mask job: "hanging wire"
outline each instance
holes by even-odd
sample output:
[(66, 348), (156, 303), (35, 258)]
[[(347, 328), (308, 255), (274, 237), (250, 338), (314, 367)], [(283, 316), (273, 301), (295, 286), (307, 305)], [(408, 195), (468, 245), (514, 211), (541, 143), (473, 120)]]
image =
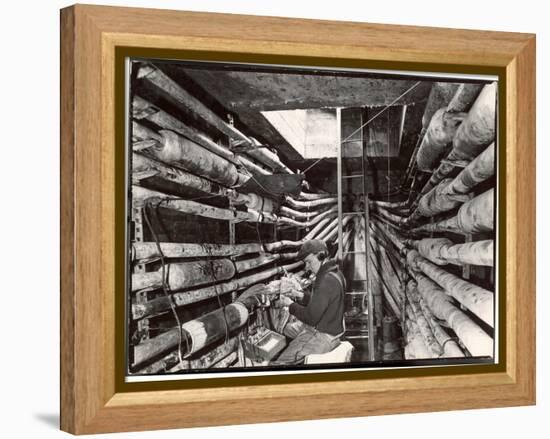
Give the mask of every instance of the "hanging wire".
[[(213, 256), (211, 247), (207, 245), (206, 250), (208, 254), (207, 260), (210, 266), (210, 271), (215, 283), (213, 286), (216, 296), (219, 307), (222, 311), (223, 316), (224, 320), (225, 332), (225, 338), (224, 343), (227, 343), (229, 339), (229, 332), (230, 334), (229, 324), (227, 320), (226, 311), (226, 306), (222, 303), (217, 284), (219, 280), (216, 275), (214, 264)], [(209, 238), (209, 242), (211, 241)]]
[(344, 139), (342, 142), (346, 142), (348, 140), (360, 130), (369, 124), (373, 121), (402, 98), (413, 90), (419, 85), (421, 84), (421, 81), (418, 81), (407, 90), (382, 109), (381, 111), (376, 114), (361, 126)]
[[(152, 206), (152, 202), (148, 202), (143, 208), (144, 218), (154, 239), (160, 257), (161, 265), (162, 290), (170, 305), (171, 310), (178, 326), (178, 357), (180, 365), (184, 367), (183, 341), (185, 338), (186, 348), (186, 352), (190, 351), (189, 339), (184, 335), (181, 322), (176, 310), (176, 305), (170, 291), (169, 285), (167, 282), (167, 276), (169, 269), (169, 265), (167, 270), (167, 265), (165, 261), (165, 257), (160, 244), (160, 241), (152, 225), (147, 209)], [(154, 208), (155, 210), (159, 208), (160, 202)]]

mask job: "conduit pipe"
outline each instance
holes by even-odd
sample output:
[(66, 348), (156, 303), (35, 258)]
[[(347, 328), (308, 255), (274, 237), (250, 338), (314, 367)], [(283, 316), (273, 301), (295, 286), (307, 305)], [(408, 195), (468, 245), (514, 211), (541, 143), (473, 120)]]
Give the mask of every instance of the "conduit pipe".
[(155, 337), (147, 340), (139, 344), (134, 347), (134, 358), (135, 364), (139, 364), (160, 354), (178, 345), (181, 333), (187, 342), (183, 344), (184, 348), (188, 342), (189, 348), (185, 353), (186, 357), (213, 343), (222, 339), (226, 335), (226, 331), (230, 333), (245, 324), (248, 319), (248, 310), (242, 303), (234, 302), (224, 307), (217, 309), (198, 318), (182, 324), (180, 333), (180, 328), (174, 328)]
[(425, 344), (429, 352), (429, 358), (437, 358), (441, 356), (443, 352), (443, 349), (436, 339), (430, 326), (427, 320), (421, 311), (419, 305), (412, 300), (410, 291), (415, 282), (409, 282), (406, 287), (407, 293), (406, 318), (413, 321), (417, 324)]
[(418, 291), (434, 316), (439, 319), (446, 322), (458, 336), (461, 341), (468, 350), (474, 356), (493, 356), (493, 339), (478, 325), (459, 308), (453, 304), (452, 300), (444, 289), (423, 274), (418, 272), (412, 272), (418, 286)]
[(482, 152), (484, 148), (494, 141), (496, 121), (496, 103), (497, 83), (493, 82), (484, 86), (463, 123), (459, 127), (453, 140), (453, 149), (449, 157), (449, 161), (464, 161), (469, 162)]
[(491, 189), (467, 202), (462, 205), (456, 216), (435, 223), (431, 223), (415, 228), (410, 232), (436, 232), (449, 231), (457, 233), (470, 233), (489, 232), (493, 230), (494, 226), (494, 189)]
[(301, 199), (306, 200), (317, 200), (321, 199), (334, 198), (336, 194), (324, 193), (318, 193), (300, 192), (299, 196), (297, 196)]
[(496, 96), (497, 85), (496, 82), (491, 84), (485, 85), (469, 112), (467, 117), (460, 126), (453, 140), (453, 148), (447, 157), (434, 172), (429, 180), (421, 191), (419, 197), (423, 196), (427, 193), (444, 178), (450, 174), (457, 164), (461, 164), (468, 163), (476, 157), (489, 145), (494, 141), (495, 128)]
[(289, 196), (285, 196), (285, 202), (297, 209), (309, 209), (326, 204), (335, 204), (339, 201), (337, 197), (332, 197), (316, 199), (317, 200), (304, 201), (296, 200)]
[[(432, 312), (426, 305), (421, 295), (419, 294), (417, 282), (411, 280), (407, 285), (407, 294), (412, 308), (416, 316), (419, 327), (422, 333), (428, 334), (428, 338), (431, 334), (439, 347), (438, 356), (446, 358), (457, 358), (464, 357), (464, 354), (456, 342), (441, 328), (440, 324), (436, 321)], [(431, 343), (427, 343), (429, 347)], [(428, 340), (426, 336), (424, 337)]]
[(155, 176), (167, 181), (186, 187), (202, 191), (212, 195), (228, 196), (230, 190), (219, 184), (187, 172), (176, 167), (167, 165), (140, 154), (133, 153), (132, 158), (132, 178), (138, 177), (140, 179), (147, 178)]
[(447, 291), (452, 296), (490, 326), (494, 327), (494, 295), (493, 293), (478, 286), (470, 283), (440, 268), (436, 265), (422, 257), (416, 250), (410, 250), (407, 254), (407, 263), (414, 271), (421, 271)]
[[(206, 106), (200, 101), (191, 95), (163, 72), (157, 68), (151, 65), (144, 65), (138, 72), (138, 77), (145, 80), (164, 91), (167, 95), (181, 107), (189, 111), (198, 116), (223, 134), (229, 137), (232, 141), (247, 145), (247, 146), (257, 148), (259, 144), (252, 138), (250, 138), (241, 132), (232, 125), (226, 122)], [(259, 149), (246, 152), (247, 154), (276, 171), (282, 171), (286, 173), (292, 173), (289, 168), (282, 164), (276, 154), (268, 150)]]
[[(164, 271), (165, 275), (165, 281), (169, 290), (178, 290), (209, 283), (230, 279), (235, 275), (236, 271), (234, 263), (229, 259), (212, 259), (199, 261), (175, 263), (167, 264)], [(131, 291), (134, 292), (145, 289), (153, 289), (162, 287), (163, 283), (163, 271), (161, 267), (158, 271), (132, 274), (131, 285)]]
[(405, 335), (406, 344), (404, 350), (404, 355), (406, 359), (421, 359), (432, 358), (430, 353), (418, 326), (416, 322), (412, 319), (406, 319), (405, 324), (406, 328)]
[(237, 164), (235, 154), (228, 149), (216, 143), (206, 135), (196, 129), (185, 124), (178, 119), (158, 108), (139, 95), (134, 95), (132, 102), (132, 109), (134, 118), (139, 119), (146, 119), (154, 123), (158, 126), (166, 130), (174, 131), (198, 144), (209, 151), (234, 163)]
[(285, 217), (279, 217), (279, 222), (284, 223), (298, 227), (302, 228), (303, 227), (310, 227), (316, 224), (327, 217), (331, 217), (336, 214), (337, 210), (337, 206), (325, 211), (312, 219), (304, 222), (302, 222)]
[(469, 198), (467, 194), (473, 187), (494, 175), (495, 165), (494, 157), (495, 147), (494, 143), (492, 143), (453, 179), (444, 179), (428, 193), (421, 198), (417, 208), (409, 220), (409, 222), (416, 220), (421, 216), (429, 217), (455, 208), (467, 201)]
[(161, 130), (159, 134), (162, 136), (161, 147), (157, 148), (150, 148), (151, 152), (161, 161), (169, 163), (176, 163), (192, 173), (198, 174), (222, 184), (230, 187), (242, 184), (249, 179), (244, 175), (239, 173), (236, 166), (229, 161), (210, 152), (194, 142), (169, 130)]
[[(285, 271), (289, 272), (300, 268), (304, 265), (303, 261), (299, 261), (292, 263), (267, 269), (258, 273), (230, 280), (230, 281), (189, 291), (175, 293), (171, 295), (174, 305), (178, 307), (190, 304), (236, 291), (266, 280), (272, 277), (283, 274)], [(170, 310), (171, 307), (170, 298), (166, 297), (160, 297), (141, 304), (132, 303), (132, 315), (134, 319), (139, 319), (148, 316), (153, 316)]]
[[(252, 253), (259, 253), (263, 251), (262, 245), (258, 243), (240, 244), (228, 245), (230, 244), (209, 244), (181, 243), (163, 242), (159, 244), (164, 257), (169, 258), (186, 258), (209, 257), (239, 256)], [(142, 262), (159, 258), (160, 256), (156, 242), (134, 242), (132, 245), (132, 260)]]
[(235, 204), (245, 204), (248, 208), (259, 211), (264, 212), (273, 213), (276, 209), (276, 203), (272, 200), (254, 193), (239, 193), (233, 190), (228, 193), (229, 199)]
[(447, 107), (447, 111), (456, 113), (461, 112), (465, 112), (469, 111), (472, 105), (475, 101), (483, 87), (483, 84), (462, 83), (464, 84), (460, 84), (454, 95), (452, 99), (449, 103)]
[(448, 112), (446, 106), (436, 111), (433, 116), (419, 148), (416, 158), (418, 169), (428, 172), (433, 170), (445, 155), (447, 155), (452, 147), (451, 142), (459, 126), (466, 116), (466, 113), (452, 113)]
[(456, 244), (447, 238), (428, 238), (417, 241), (406, 242), (421, 253), (419, 254), (437, 265), (444, 265), (448, 264), (463, 265), (467, 264), (485, 266), (493, 266), (493, 254), (494, 252), (492, 240), (485, 240), (460, 244)]
[(324, 208), (320, 210), (314, 211), (309, 211), (303, 212), (295, 210), (285, 206), (282, 206), (279, 211), (282, 216), (293, 217), (299, 219), (303, 219), (307, 220), (313, 217), (317, 216), (330, 209), (330, 207), (324, 206)]
[(247, 212), (245, 212), (229, 209), (216, 207), (200, 203), (195, 201), (178, 199), (177, 197), (154, 191), (134, 185), (132, 187), (132, 201), (135, 206), (142, 206), (149, 202), (154, 203), (159, 206), (176, 210), (186, 213), (215, 219), (235, 221), (261, 222), (276, 223), (278, 219), (276, 215), (268, 212), (257, 212), (251, 209)]

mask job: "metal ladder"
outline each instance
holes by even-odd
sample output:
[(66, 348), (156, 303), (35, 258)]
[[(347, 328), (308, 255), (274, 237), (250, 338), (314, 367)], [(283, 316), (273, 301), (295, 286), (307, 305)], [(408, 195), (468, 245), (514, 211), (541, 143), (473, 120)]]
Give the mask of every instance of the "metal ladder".
[[(366, 339), (368, 347), (368, 357), (370, 361), (375, 361), (375, 356), (373, 306), (373, 300), (368, 271), (369, 259), (369, 205), (366, 168), (367, 157), (366, 142), (363, 134), (364, 128), (360, 129), (360, 140), (362, 156), (360, 173), (345, 175), (343, 173), (343, 164), (344, 152), (351, 141), (342, 138), (342, 108), (336, 108), (337, 130), (337, 141), (338, 145), (337, 166), (338, 216), (338, 248), (337, 259), (343, 265), (346, 254), (365, 254), (366, 268), (365, 266), (366, 279), (355, 279), (362, 282), (366, 289), (365, 291), (346, 291), (345, 294), (354, 296), (358, 295), (362, 297), (359, 316), (363, 319), (366, 317), (366, 329), (362, 329), (365, 325), (361, 325), (359, 330), (347, 331), (343, 338), (350, 339)], [(365, 249), (362, 251), (358, 249), (351, 251), (344, 251), (343, 244), (343, 229), (342, 222), (344, 214), (360, 215), (363, 216), (365, 223)], [(364, 207), (363, 211), (351, 212), (343, 212), (343, 191), (344, 181), (358, 178), (362, 183), (362, 191)], [(360, 127), (363, 127), (364, 111), (361, 110)]]

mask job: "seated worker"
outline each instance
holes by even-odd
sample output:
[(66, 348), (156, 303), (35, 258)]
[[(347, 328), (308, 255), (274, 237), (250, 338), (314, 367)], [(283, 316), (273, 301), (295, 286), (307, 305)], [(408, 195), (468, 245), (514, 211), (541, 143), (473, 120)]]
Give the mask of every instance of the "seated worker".
[(339, 345), (340, 337), (344, 332), (343, 320), (344, 312), (344, 278), (335, 261), (328, 259), (328, 250), (325, 243), (320, 240), (309, 240), (302, 245), (297, 257), (304, 260), (306, 269), (316, 275), (309, 300), (306, 307), (296, 303), (286, 295), (281, 295), (279, 300), (281, 305), (289, 307), (289, 312), (305, 324), (300, 332), (271, 364), (276, 365), (301, 363), (308, 354), (321, 354), (329, 352)]

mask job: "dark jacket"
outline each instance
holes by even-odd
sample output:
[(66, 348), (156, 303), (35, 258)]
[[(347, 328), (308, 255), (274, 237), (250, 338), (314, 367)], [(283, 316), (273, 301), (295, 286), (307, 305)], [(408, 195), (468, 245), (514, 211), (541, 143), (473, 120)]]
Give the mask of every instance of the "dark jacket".
[(343, 332), (344, 296), (343, 276), (339, 270), (337, 264), (333, 261), (329, 260), (322, 265), (317, 274), (307, 306), (302, 306), (296, 303), (290, 304), (289, 311), (301, 321), (317, 329), (321, 332), (327, 333), (331, 335), (337, 335)]

